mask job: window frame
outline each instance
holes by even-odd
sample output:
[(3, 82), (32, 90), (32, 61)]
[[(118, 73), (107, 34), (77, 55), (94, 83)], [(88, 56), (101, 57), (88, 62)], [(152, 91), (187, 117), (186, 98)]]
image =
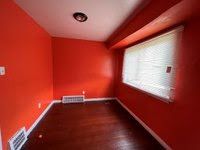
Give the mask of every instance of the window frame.
[[(156, 35), (152, 37), (151, 38), (138, 43), (125, 48), (123, 55), (122, 71), (121, 74), (121, 82), (126, 86), (130, 88), (141, 92), (155, 98), (164, 102), (168, 104), (174, 102), (174, 95), (168, 99), (168, 98), (163, 97), (141, 89), (133, 85), (128, 84), (123, 81), (123, 75), (125, 62), (124, 58), (125, 60), (125, 53), (127, 49), (133, 47), (145, 44), (146, 43), (147, 43), (162, 37), (175, 32), (175, 34), (176, 32), (179, 38), (177, 41), (177, 43), (181, 42), (179, 41), (182, 34), (182, 32), (184, 28), (184, 26), (182, 25), (180, 26), (179, 26), (169, 31), (162, 33), (161, 33), (158, 35)], [(176, 76), (177, 69), (176, 68), (175, 75), (174, 80), (175, 80)], [(177, 68), (177, 65), (175, 61), (175, 66), (173, 67)], [(177, 57), (177, 51), (175, 54), (175, 57)], [(175, 51), (177, 48), (178, 47), (175, 47)], [(175, 90), (175, 88), (172, 89)], [(174, 82), (176, 81), (174, 81), (172, 81)]]

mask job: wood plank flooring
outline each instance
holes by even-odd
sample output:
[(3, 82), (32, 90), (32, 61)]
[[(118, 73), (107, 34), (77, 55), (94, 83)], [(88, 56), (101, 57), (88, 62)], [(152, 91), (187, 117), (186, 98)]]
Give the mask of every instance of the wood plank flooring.
[(28, 140), (22, 148), (24, 150), (158, 150), (163, 149), (161, 145), (140, 125), (126, 111), (122, 108), (118, 102), (114, 101), (103, 101), (99, 102), (88, 102), (81, 104), (54, 104), (47, 114), (38, 125), (30, 135)]

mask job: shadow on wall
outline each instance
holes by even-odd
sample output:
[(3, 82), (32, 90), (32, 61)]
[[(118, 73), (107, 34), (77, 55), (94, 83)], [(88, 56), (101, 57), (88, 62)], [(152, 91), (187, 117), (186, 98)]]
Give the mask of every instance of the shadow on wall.
[[(108, 97), (112, 97), (114, 96), (114, 92), (113, 90), (114, 86), (113, 81), (110, 80), (110, 78), (103, 78), (101, 79), (89, 79), (85, 81), (86, 80), (78, 80), (70, 82), (67, 82), (67, 84), (63, 83), (55, 86), (56, 90), (56, 92), (55, 90), (57, 96), (56, 97), (57, 99), (61, 99), (62, 96), (67, 95), (83, 95), (83, 93), (81, 92), (85, 91), (85, 97), (88, 98), (97, 98)], [(106, 84), (105, 81), (105, 80), (107, 80)], [(104, 88), (99, 88), (99, 87), (103, 87)], [(103, 86), (102, 84), (103, 82)]]

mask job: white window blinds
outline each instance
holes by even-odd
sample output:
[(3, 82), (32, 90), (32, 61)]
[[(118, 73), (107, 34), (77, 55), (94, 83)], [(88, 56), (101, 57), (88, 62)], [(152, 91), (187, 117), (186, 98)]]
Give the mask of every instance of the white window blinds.
[(165, 99), (171, 99), (174, 89), (174, 85), (173, 80), (175, 76), (175, 72), (176, 68), (174, 64), (175, 64), (175, 50), (177, 46), (178, 36), (183, 27), (177, 29), (157, 37), (145, 42), (139, 44), (126, 49), (124, 56), (123, 73), (122, 78), (123, 76), (123, 82), (129, 85), (137, 88), (144, 91)]

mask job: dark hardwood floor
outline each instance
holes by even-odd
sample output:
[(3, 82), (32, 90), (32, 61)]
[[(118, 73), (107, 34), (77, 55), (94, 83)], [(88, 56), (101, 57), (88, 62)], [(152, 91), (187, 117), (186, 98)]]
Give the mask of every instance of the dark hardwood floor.
[(28, 140), (22, 148), (24, 150), (152, 150), (158, 150), (163, 149), (157, 141), (140, 125), (123, 108), (115, 101), (102, 101), (100, 102), (89, 102), (81, 104), (54, 104), (47, 114), (33, 131), (28, 138)]

